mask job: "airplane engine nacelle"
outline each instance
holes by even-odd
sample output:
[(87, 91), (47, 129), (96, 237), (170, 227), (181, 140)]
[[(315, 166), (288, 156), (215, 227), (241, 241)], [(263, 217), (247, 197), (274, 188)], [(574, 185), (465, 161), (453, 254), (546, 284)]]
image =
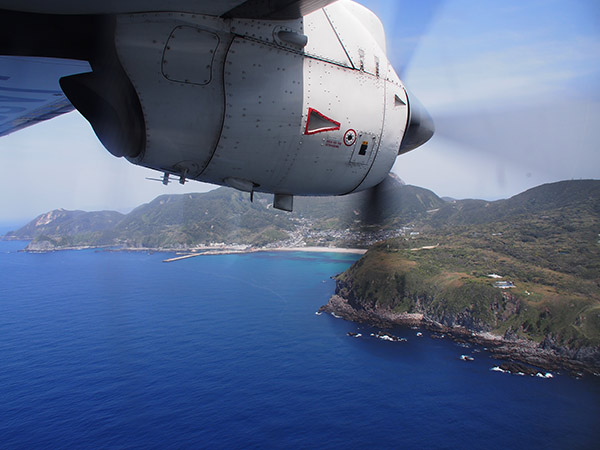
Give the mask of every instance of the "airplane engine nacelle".
[(338, 195), (368, 188), (381, 182), (390, 170), (398, 153), (408, 121), (408, 100), (403, 86), (387, 59), (382, 25), (373, 13), (353, 2), (338, 2), (293, 21), (268, 21), (222, 18), (180, 13), (146, 13), (117, 16), (115, 44), (119, 60), (137, 95), (141, 115), (132, 125), (144, 128), (142, 138), (135, 134), (137, 143), (143, 142), (143, 149), (134, 153), (108, 148), (113, 154), (126, 156), (131, 162), (182, 177), (248, 190), (297, 195)]

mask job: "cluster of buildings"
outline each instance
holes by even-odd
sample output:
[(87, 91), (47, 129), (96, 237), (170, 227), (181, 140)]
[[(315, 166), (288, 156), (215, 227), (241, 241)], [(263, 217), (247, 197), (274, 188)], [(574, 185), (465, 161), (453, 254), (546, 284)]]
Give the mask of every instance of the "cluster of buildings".
[[(509, 281), (499, 280), (494, 283), (494, 287), (501, 289), (505, 289), (514, 288), (515, 286), (513, 282)], [(488, 275), (489, 278), (497, 279), (501, 279), (504, 277), (503, 276), (493, 273), (489, 274)]]
[(369, 228), (364, 230), (347, 228), (343, 229), (332, 228), (330, 229), (319, 229), (315, 228), (311, 221), (305, 218), (294, 219), (296, 227), (294, 231), (288, 232), (290, 238), (284, 241), (279, 241), (266, 246), (267, 247), (288, 247), (321, 246), (325, 247), (334, 246), (338, 246), (342, 243), (347, 246), (350, 243), (355, 246), (367, 247), (383, 240), (404, 236), (416, 236), (420, 233), (413, 231), (413, 227), (402, 227), (398, 229), (376, 230)]

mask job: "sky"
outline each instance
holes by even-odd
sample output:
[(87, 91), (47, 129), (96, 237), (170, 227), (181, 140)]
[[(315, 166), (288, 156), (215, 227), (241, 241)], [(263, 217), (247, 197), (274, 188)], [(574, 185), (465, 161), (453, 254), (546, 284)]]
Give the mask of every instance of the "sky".
[[(398, 158), (393, 170), (408, 183), (426, 187), (443, 196), (493, 199), (506, 198), (540, 184), (567, 179), (600, 178), (599, 128), (600, 120), (600, 2), (571, 0), (504, 0), (500, 2), (451, 0), (415, 2), (364, 1), (382, 19), (388, 35), (388, 56), (395, 67), (405, 68), (401, 77), (410, 91), (418, 97), (432, 115), (437, 133), (426, 145)], [(404, 17), (417, 17), (408, 33), (404, 33)], [(429, 6), (414, 13), (410, 8), (419, 8), (419, 2)]]
[[(437, 132), (427, 144), (398, 158), (392, 170), (406, 182), (430, 189), (440, 196), (491, 199), (506, 198), (540, 184), (567, 179), (600, 178), (600, 2), (593, 0), (505, 0), (498, 2), (470, 0), (422, 1), (365, 0), (359, 1), (380, 16), (386, 30), (388, 56), (407, 87), (432, 114)], [(41, 213), (57, 208), (92, 210), (110, 209), (125, 212), (162, 194), (208, 191), (215, 186), (194, 182), (166, 186), (144, 178), (160, 176), (157, 172), (136, 166), (110, 155), (102, 146), (85, 120), (77, 111), (0, 138), (0, 167), (4, 168), (0, 181), (0, 223), (24, 223)]]

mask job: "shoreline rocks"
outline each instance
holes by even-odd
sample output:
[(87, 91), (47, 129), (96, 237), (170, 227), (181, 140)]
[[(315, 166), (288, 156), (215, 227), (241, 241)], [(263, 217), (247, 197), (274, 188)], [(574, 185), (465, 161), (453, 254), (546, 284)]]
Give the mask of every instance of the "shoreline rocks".
[(456, 342), (482, 345), (497, 359), (506, 361), (502, 364), (516, 364), (525, 363), (547, 371), (567, 370), (572, 376), (578, 376), (582, 373), (600, 375), (600, 367), (568, 356), (574, 353), (560, 347), (549, 345), (547, 339), (539, 343), (530, 340), (499, 336), (488, 332), (478, 332), (459, 326), (450, 327), (443, 325), (420, 313), (395, 313), (389, 310), (374, 308), (357, 309), (346, 299), (337, 294), (332, 296), (327, 304), (322, 306), (318, 311), (335, 314), (346, 320), (358, 323), (362, 323), (382, 328), (390, 328), (396, 326), (418, 326), (426, 329), (438, 335), (445, 335)]

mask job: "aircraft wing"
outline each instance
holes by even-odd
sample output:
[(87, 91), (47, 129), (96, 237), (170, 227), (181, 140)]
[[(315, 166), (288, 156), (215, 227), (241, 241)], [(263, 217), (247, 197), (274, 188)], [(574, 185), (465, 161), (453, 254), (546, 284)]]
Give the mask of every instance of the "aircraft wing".
[(117, 14), (168, 11), (193, 13), (207, 15), (234, 18), (285, 20), (298, 18), (334, 2), (336, 0), (104, 0), (100, 1), (58, 0), (49, 1), (45, 0), (0, 0), (0, 9), (47, 14), (77, 14), (81, 15), (100, 14)]
[(85, 72), (90, 70), (89, 64), (85, 61), (63, 60), (47, 58), (4, 56), (0, 56), (0, 136), (6, 135), (23, 128), (68, 112), (73, 111), (73, 107), (60, 88), (58, 81), (60, 77), (76, 73)]

